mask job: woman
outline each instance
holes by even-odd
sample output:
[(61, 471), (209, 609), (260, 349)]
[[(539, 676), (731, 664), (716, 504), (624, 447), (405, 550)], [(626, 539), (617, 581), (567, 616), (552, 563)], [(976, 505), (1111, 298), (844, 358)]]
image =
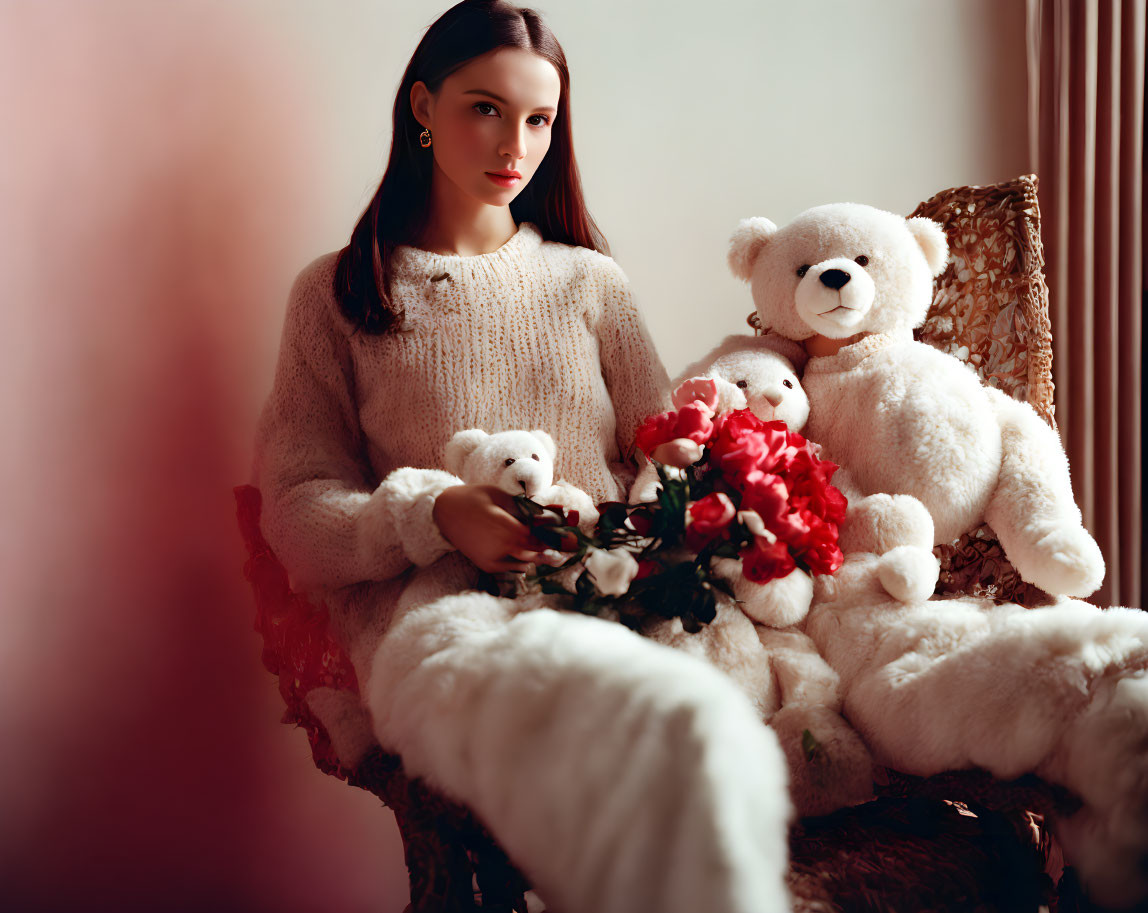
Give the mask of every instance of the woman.
[(498, 489), (466, 485), (441, 469), (445, 444), (459, 429), (545, 428), (559, 445), (556, 472), (600, 501), (622, 498), (633, 475), (633, 435), (643, 417), (664, 407), (667, 380), (619, 270), (584, 205), (571, 139), (568, 72), (561, 48), (536, 13), (494, 0), (464, 0), (432, 24), (413, 55), (395, 99), (392, 151), (382, 183), (343, 251), (320, 258), (302, 272), (291, 293), (274, 385), (257, 434), (256, 475), (264, 496), (264, 532), (298, 589), (321, 592), (363, 687), (365, 711), (344, 693), (312, 692), (309, 698), (349, 768), (377, 741), (402, 756), (405, 769), (473, 808), (549, 903), (565, 911), (783, 910), (787, 803), (783, 760), (774, 740), (738, 688), (702, 663), (655, 645), (610, 622), (524, 606), (467, 589), (474, 569), (522, 570), (543, 556)]

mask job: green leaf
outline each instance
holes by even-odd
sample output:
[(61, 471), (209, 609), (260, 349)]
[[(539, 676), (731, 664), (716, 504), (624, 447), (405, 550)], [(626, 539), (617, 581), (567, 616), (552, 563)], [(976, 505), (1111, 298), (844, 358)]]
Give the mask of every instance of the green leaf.
[(553, 549), (559, 549), (564, 541), (564, 528), (558, 527), (532, 526), (530, 532), (540, 542), (548, 548)]
[(541, 515), (545, 510), (542, 506), (525, 495), (515, 495), (514, 500), (522, 516), (527, 517), (535, 517)]
[(542, 592), (548, 594), (557, 594), (573, 596), (576, 595), (558, 582), (547, 579), (543, 579), (538, 582)]
[(722, 578), (715, 576), (711, 576), (709, 580), (710, 584), (716, 589), (732, 598), (736, 598), (733, 586), (730, 582)]
[(806, 761), (811, 762), (818, 760), (824, 757), (824, 748), (812, 733), (808, 729), (804, 729), (802, 735), (802, 750)]
[(738, 558), (742, 545), (735, 541), (727, 540), (723, 540), (712, 549), (711, 555), (715, 557), (728, 558)]
[(707, 588), (704, 591), (699, 603), (695, 609), (695, 616), (700, 623), (707, 624), (713, 621), (716, 616), (716, 599), (712, 591)]

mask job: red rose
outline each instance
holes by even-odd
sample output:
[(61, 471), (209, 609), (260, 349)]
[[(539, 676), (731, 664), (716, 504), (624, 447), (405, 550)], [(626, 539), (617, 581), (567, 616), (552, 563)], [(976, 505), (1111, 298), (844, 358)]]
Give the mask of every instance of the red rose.
[(634, 580), (640, 580), (657, 573), (661, 571), (661, 566), (655, 561), (647, 559), (640, 559), (638, 562), (638, 570), (635, 576)]
[(806, 509), (825, 520), (840, 525), (844, 519), (847, 502), (843, 494), (829, 482), (838, 467), (831, 462), (819, 460), (807, 450), (802, 450), (793, 459), (785, 476), (791, 492), (791, 505), (800, 509)]
[(714, 428), (711, 410), (703, 403), (695, 401), (684, 406), (680, 410), (667, 412), (647, 418), (639, 428), (635, 436), (635, 445), (648, 456), (659, 445), (681, 438), (686, 438), (704, 446), (711, 438)]
[(793, 536), (788, 531), (791, 524), (786, 519), (790, 511), (790, 495), (784, 480), (778, 475), (752, 470), (745, 477), (741, 505), (741, 509), (755, 511), (761, 518), (765, 526), (775, 535), (788, 539)]
[(712, 458), (721, 469), (727, 480), (737, 488), (741, 488), (746, 474), (757, 469), (767, 472), (776, 472), (778, 466), (784, 463), (790, 449), (784, 422), (763, 423), (748, 410), (738, 410), (718, 417), (715, 421), (715, 432), (710, 443)]
[(738, 510), (728, 496), (723, 493), (714, 492), (689, 505), (685, 540), (687, 547), (697, 552), (715, 539), (727, 537), (730, 526)]
[(630, 528), (640, 536), (646, 536), (652, 527), (653, 523), (653, 510), (649, 508), (638, 508), (630, 513), (627, 522)]
[(743, 573), (746, 578), (758, 584), (764, 584), (774, 579), (787, 576), (797, 565), (786, 544), (779, 540), (771, 543), (764, 537), (756, 537), (753, 545), (741, 551)]
[(808, 446), (806, 440), (798, 433), (789, 431), (785, 422), (779, 420), (765, 423), (764, 427), (771, 436), (773, 443), (771, 450), (771, 458), (773, 462), (762, 466), (763, 471), (785, 474), (799, 454), (805, 452)]
[(714, 428), (712, 419), (713, 413), (706, 403), (695, 401), (684, 406), (678, 410), (677, 431), (674, 438), (687, 438), (699, 444), (704, 445), (710, 440)]
[(808, 513), (809, 531), (796, 549), (798, 556), (813, 574), (831, 574), (838, 570), (843, 562), (843, 555), (838, 545), (838, 529), (836, 525), (822, 520)]

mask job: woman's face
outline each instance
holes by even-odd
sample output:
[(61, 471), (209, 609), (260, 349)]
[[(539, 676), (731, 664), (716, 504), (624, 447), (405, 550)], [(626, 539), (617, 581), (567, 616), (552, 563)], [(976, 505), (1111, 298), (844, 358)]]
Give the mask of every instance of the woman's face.
[[(445, 79), (437, 94), (431, 95), (421, 81), (412, 86), (411, 103), (417, 120), (431, 130), (433, 146), (424, 153), (433, 154), (439, 175), (464, 194), (483, 203), (501, 207), (509, 205), (532, 178), (550, 146), (552, 125), (559, 112), (560, 78), (554, 65), (529, 51), (505, 47), (477, 57)], [(517, 174), (518, 178), (499, 175), (508, 172)]]

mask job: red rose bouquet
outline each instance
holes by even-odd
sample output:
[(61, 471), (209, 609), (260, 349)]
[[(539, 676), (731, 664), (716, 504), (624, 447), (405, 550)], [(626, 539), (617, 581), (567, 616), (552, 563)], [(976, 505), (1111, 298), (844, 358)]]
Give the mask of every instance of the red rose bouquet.
[[(570, 558), (557, 568), (539, 568), (531, 578), (545, 592), (570, 594), (575, 608), (597, 615), (611, 608), (622, 622), (638, 627), (645, 616), (680, 617), (687, 631), (714, 619), (717, 590), (733, 595), (728, 581), (714, 571), (718, 559), (739, 558), (744, 578), (761, 585), (800, 568), (812, 575), (834, 573), (843, 561), (837, 534), (845, 515), (846, 499), (830, 482), (837, 465), (818, 458), (816, 447), (779, 421), (763, 422), (747, 409), (717, 414), (717, 384), (711, 379), (692, 379), (678, 388), (673, 399), (678, 409), (648, 418), (637, 431), (636, 444), (647, 456), (662, 444), (671, 443), (693, 463), (679, 471), (655, 463), (661, 485), (656, 502), (635, 505), (605, 504), (593, 535), (587, 537), (565, 522), (560, 513), (520, 499), (539, 539), (556, 548), (572, 535), (578, 544)], [(573, 592), (564, 583), (579, 564), (584, 568), (574, 579)]]

